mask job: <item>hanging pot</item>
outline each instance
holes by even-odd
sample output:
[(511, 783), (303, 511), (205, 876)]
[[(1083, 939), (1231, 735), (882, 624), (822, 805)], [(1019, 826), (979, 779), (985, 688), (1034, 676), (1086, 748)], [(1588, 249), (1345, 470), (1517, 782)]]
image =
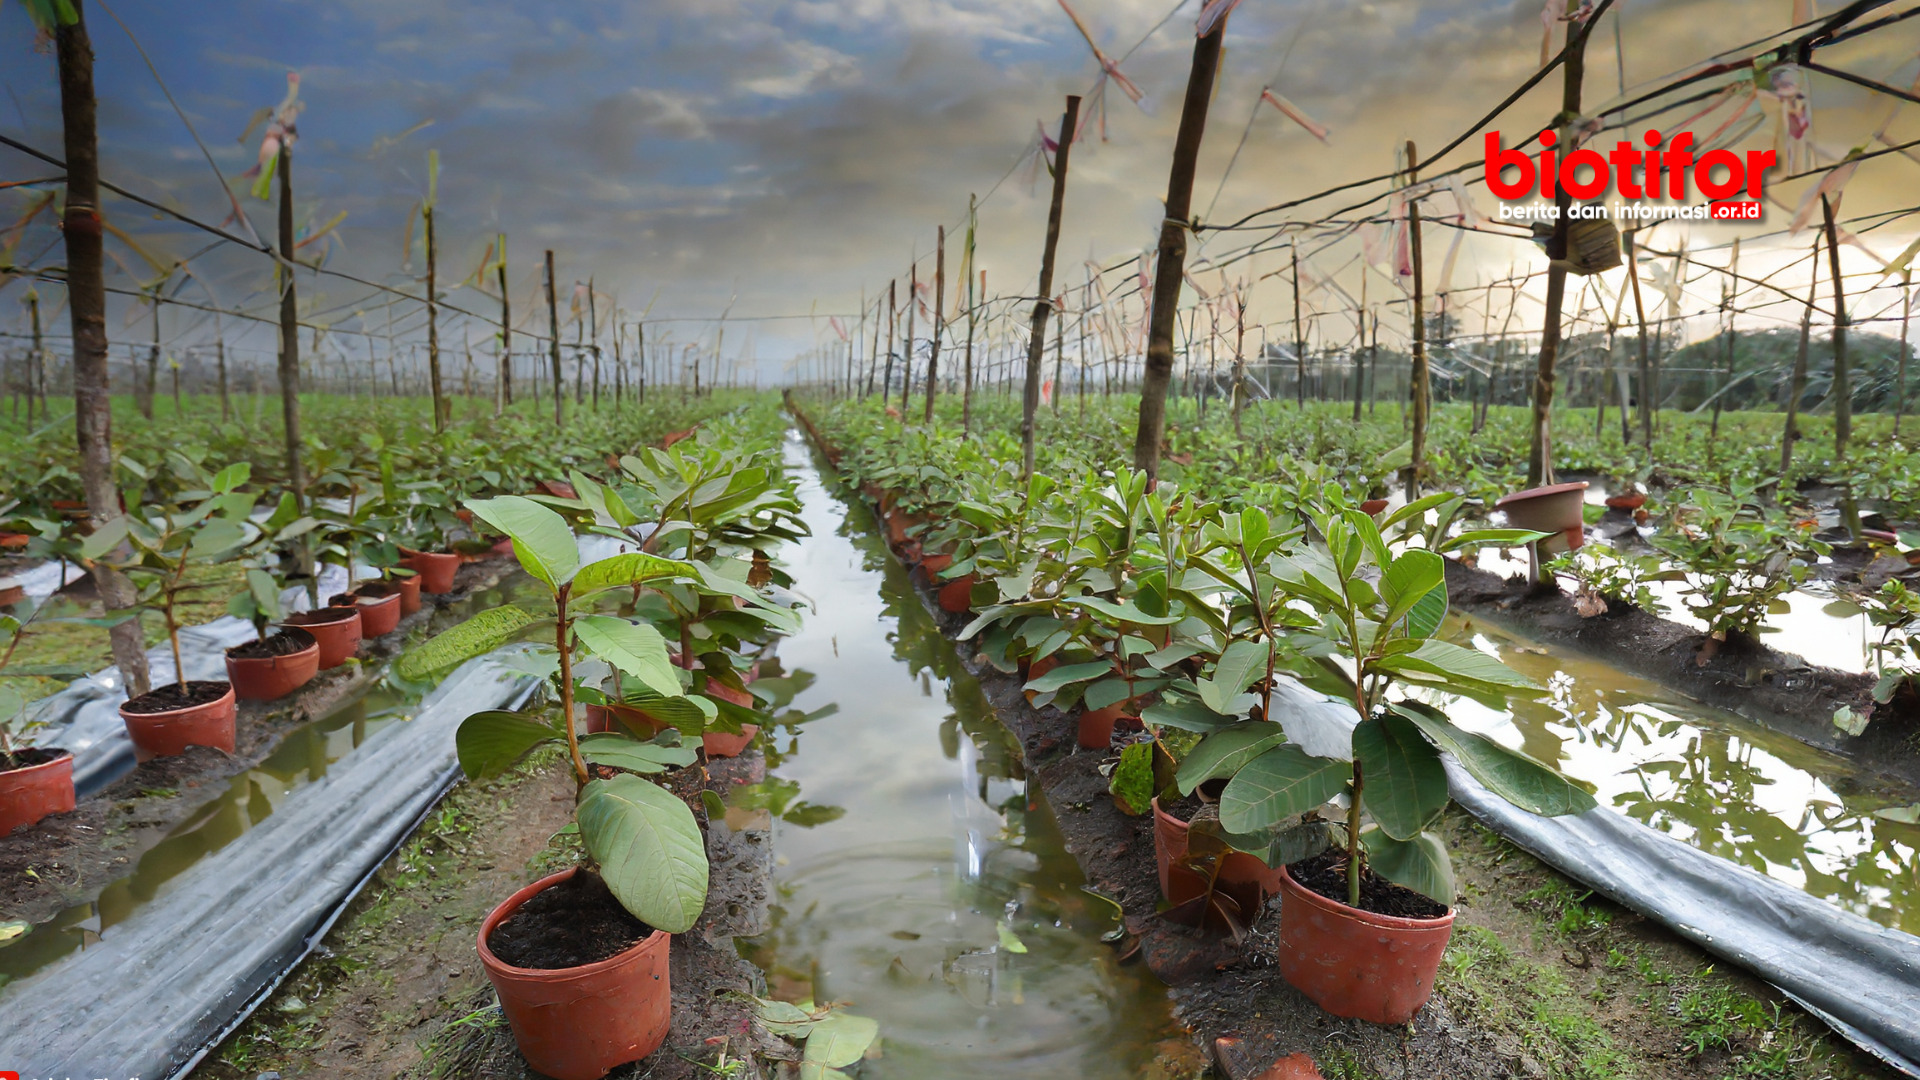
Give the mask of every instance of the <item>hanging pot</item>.
[(1406, 918), (1370, 913), (1324, 897), (1297, 883), (1283, 868), (1279, 871), (1282, 906), (1277, 962), (1284, 978), (1330, 1014), (1387, 1025), (1408, 1023), (1430, 997), (1454, 919), (1453, 911), (1436, 918)]
[(247, 649), (251, 643), (226, 650), (225, 665), (237, 699), (263, 701), (281, 698), (303, 686), (318, 673), (320, 660), (320, 649), (315, 637), (304, 628), (286, 626), (275, 636), (300, 647), (290, 652), (264, 656), (235, 656), (235, 651)]
[(206, 746), (231, 754), (235, 748), (236, 697), (231, 683), (188, 682), (187, 687), (219, 686), (225, 690), (217, 699), (162, 712), (130, 712), (128, 707), (145, 702), (153, 693), (131, 700), (120, 707), (119, 712), (134, 744), (138, 761), (181, 754), (190, 746)]
[(1584, 521), (1582, 513), (1587, 482), (1577, 481), (1544, 486), (1511, 494), (1496, 501), (1493, 508), (1504, 511), (1512, 527), (1555, 534), (1539, 542), (1542, 553), (1551, 554), (1579, 548), (1584, 542)]
[(425, 552), (401, 548), (403, 555), (402, 565), (414, 571), (422, 580), (422, 591), (429, 593), (443, 594), (453, 592), (454, 576), (461, 562), (460, 555), (444, 552)]
[(59, 748), (28, 748), (15, 752), (15, 758), (24, 764), (0, 773), (0, 837), (4, 837), (18, 828), (36, 823), (47, 816), (73, 810), (76, 804), (72, 773), (73, 755)]
[(578, 867), (545, 877), (513, 894), (486, 917), (479, 931), (478, 952), (482, 966), (495, 989), (518, 1048), (532, 1069), (558, 1080), (598, 1080), (615, 1067), (647, 1057), (664, 1042), (670, 1026), (670, 934), (657, 930), (624, 952), (595, 963), (560, 969), (530, 969), (509, 965), (493, 954), (487, 942), (495, 927), (537, 894), (570, 878)]
[(285, 625), (302, 627), (315, 637), (319, 647), (319, 667), (324, 670), (339, 666), (356, 654), (361, 638), (361, 618), (357, 606), (344, 607), (329, 607), (290, 615), (284, 620)]

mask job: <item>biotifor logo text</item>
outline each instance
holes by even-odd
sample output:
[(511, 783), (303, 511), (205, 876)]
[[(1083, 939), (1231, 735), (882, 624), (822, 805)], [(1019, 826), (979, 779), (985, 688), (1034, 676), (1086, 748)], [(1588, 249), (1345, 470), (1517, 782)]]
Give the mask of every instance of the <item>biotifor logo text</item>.
[[(1501, 206), (1500, 218), (1554, 220), (1559, 212), (1553, 201), (1562, 190), (1577, 202), (1570, 210), (1573, 217), (1646, 221), (1677, 218), (1756, 221), (1760, 216), (1765, 171), (1776, 163), (1774, 150), (1747, 151), (1744, 156), (1723, 148), (1694, 154), (1694, 133), (1685, 131), (1665, 140), (1657, 130), (1644, 132), (1642, 146), (1620, 139), (1608, 153), (1584, 146), (1562, 155), (1556, 153), (1557, 135), (1550, 129), (1537, 136), (1542, 147), (1536, 158), (1517, 148), (1504, 148), (1499, 131), (1485, 135), (1485, 180), (1490, 191), (1506, 204), (1538, 194), (1548, 205)], [(1655, 199), (1690, 200), (1696, 194), (1707, 201), (1700, 205), (1650, 205)], [(1611, 206), (1597, 201), (1611, 193), (1618, 197)]]

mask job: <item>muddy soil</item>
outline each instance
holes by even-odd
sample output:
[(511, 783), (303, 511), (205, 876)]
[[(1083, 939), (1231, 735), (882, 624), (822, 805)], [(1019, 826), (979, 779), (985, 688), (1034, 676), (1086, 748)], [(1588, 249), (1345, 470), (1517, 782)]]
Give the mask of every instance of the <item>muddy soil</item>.
[(387, 662), (404, 649), (413, 631), (428, 625), (437, 612), (478, 590), (490, 588), (516, 567), (511, 558), (494, 558), (460, 567), (453, 594), (424, 595), (421, 610), (402, 620), (394, 633), (362, 644), (359, 662), (324, 671), (295, 694), (274, 702), (239, 702), (234, 754), (197, 746), (182, 755), (152, 759), (78, 804), (72, 812), (55, 815), (0, 840), (0, 919), (19, 919), (38, 924), (69, 907), (96, 899), (111, 882), (132, 872), (144, 854), (227, 789), (228, 781), (265, 761), (291, 731), (327, 715), (372, 686)]
[[(539, 1080), (520, 1057), (475, 953), (480, 923), (493, 907), (521, 886), (578, 861), (580, 848), (570, 832), (574, 786), (561, 756), (550, 750), (494, 782), (458, 784), (427, 824), (387, 862), (310, 959), (194, 1075), (215, 1080), (251, 1080), (269, 1071), (289, 1080), (326, 1077), (485, 1080)], [(611, 1077), (680, 1080), (710, 1076), (721, 1056), (793, 1061), (798, 1051), (753, 1024), (750, 1008), (725, 992), (765, 993), (762, 974), (734, 951), (733, 938), (767, 931), (772, 850), (766, 827), (734, 829), (707, 821), (699, 808), (697, 770), (689, 769), (678, 784), (707, 828), (712, 877), (706, 909), (693, 930), (673, 938), (671, 957), (673, 1020), (667, 1043), (644, 1061), (613, 1071)], [(705, 785), (717, 791), (764, 777), (764, 761), (756, 751), (712, 765)], [(743, 1079), (769, 1075), (756, 1060), (734, 1075)]]
[[(1552, 586), (1532, 587), (1521, 577), (1506, 578), (1448, 559), (1445, 571), (1453, 608), (1543, 643), (1592, 657), (1812, 745), (1848, 756), (1867, 768), (1911, 784), (1920, 783), (1920, 711), (1906, 694), (1883, 707), (1872, 701), (1873, 677), (1816, 666), (1761, 644), (1730, 641), (1709, 652), (1703, 634), (1628, 605), (1611, 603), (1605, 613), (1583, 618), (1572, 597)], [(1873, 717), (1863, 735), (1851, 737), (1832, 723), (1833, 712), (1844, 706)]]

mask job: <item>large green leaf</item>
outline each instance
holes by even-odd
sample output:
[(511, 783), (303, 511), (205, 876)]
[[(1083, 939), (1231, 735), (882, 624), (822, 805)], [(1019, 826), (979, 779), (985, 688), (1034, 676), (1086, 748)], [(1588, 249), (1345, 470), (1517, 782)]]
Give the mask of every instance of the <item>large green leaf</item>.
[(1057, 667), (1026, 683), (1024, 689), (1038, 693), (1046, 693), (1056, 691), (1068, 685), (1101, 677), (1114, 671), (1110, 661), (1095, 661)]
[(692, 765), (698, 758), (690, 746), (666, 745), (651, 741), (644, 742), (622, 735), (610, 733), (597, 733), (583, 736), (578, 740), (582, 755), (589, 762), (649, 774)]
[[(1383, 622), (1394, 623), (1414, 609), (1415, 605), (1437, 588), (1444, 588), (1444, 559), (1429, 551), (1414, 549), (1403, 552), (1388, 565), (1381, 578), (1379, 593), (1389, 606)], [(1418, 633), (1413, 636), (1426, 637), (1427, 633)]]
[(1247, 763), (1226, 786), (1220, 802), (1221, 825), (1234, 833), (1252, 833), (1321, 806), (1340, 792), (1351, 777), (1350, 763), (1341, 760), (1311, 757), (1294, 744), (1280, 744)]
[(1147, 613), (1130, 600), (1119, 604), (1102, 597), (1071, 597), (1060, 602), (1065, 606), (1077, 607), (1104, 615), (1111, 621), (1139, 625), (1171, 625), (1181, 621), (1181, 616), (1157, 616)]
[(481, 500), (467, 500), (465, 504), (474, 514), (510, 538), (517, 558), (526, 571), (555, 590), (571, 581), (579, 567), (578, 547), (572, 530), (558, 513), (528, 498), (510, 495)]
[(1597, 806), (1593, 796), (1553, 769), (1520, 752), (1512, 750), (1482, 736), (1459, 729), (1434, 710), (1410, 702), (1393, 705), (1393, 711), (1412, 721), (1441, 750), (1451, 754), (1468, 773), (1503, 799), (1524, 810), (1547, 817), (1584, 812)]
[(1159, 702), (1148, 706), (1142, 711), (1141, 720), (1150, 725), (1204, 733), (1221, 730), (1229, 725), (1230, 721), (1194, 698), (1169, 694)]
[(709, 868), (701, 832), (691, 810), (673, 794), (638, 776), (622, 775), (609, 780), (593, 780), (583, 789), (576, 813), (582, 840), (613, 894), (630, 913), (656, 929), (679, 934), (691, 929), (703, 909), (708, 888)]
[(677, 577), (694, 577), (696, 573), (692, 564), (680, 560), (668, 559), (643, 552), (629, 552), (593, 562), (580, 568), (573, 578), (570, 598), (574, 599), (609, 588), (630, 587), (659, 579)]
[(1447, 778), (1437, 750), (1422, 736), (1421, 729), (1401, 715), (1392, 712), (1363, 721), (1353, 731), (1352, 747), (1363, 776), (1363, 801), (1366, 809), (1387, 834), (1398, 840), (1411, 840), (1438, 819), (1449, 800)]
[(852, 1015), (836, 1010), (814, 1024), (803, 1050), (802, 1076), (804, 1080), (824, 1074), (820, 1072), (808, 1073), (809, 1065), (816, 1070), (834, 1070), (859, 1062), (880, 1031), (877, 1022), (871, 1019)]
[(539, 616), (513, 605), (479, 611), (464, 622), (438, 634), (423, 644), (405, 653), (394, 665), (394, 672), (404, 680), (416, 682), (425, 680), (505, 644), (529, 625), (542, 621)]
[(1210, 678), (1196, 680), (1196, 687), (1203, 703), (1216, 712), (1226, 715), (1236, 715), (1242, 710), (1234, 708), (1239, 697), (1255, 679), (1264, 676), (1269, 652), (1268, 643), (1237, 640), (1230, 643), (1222, 653)]
[(1528, 678), (1512, 670), (1496, 658), (1478, 650), (1435, 639), (1427, 639), (1410, 648), (1396, 651), (1390, 645), (1388, 653), (1371, 662), (1375, 668), (1395, 673), (1407, 682), (1467, 696), (1495, 708), (1504, 707), (1509, 695), (1517, 693), (1536, 695), (1542, 690)]
[(1181, 794), (1186, 795), (1208, 780), (1223, 776), (1230, 776), (1244, 765), (1285, 740), (1284, 730), (1276, 723), (1250, 721), (1220, 730), (1203, 738), (1182, 760), (1176, 773), (1176, 783)]
[(581, 643), (596, 656), (607, 661), (625, 673), (638, 679), (649, 689), (663, 696), (679, 696), (682, 692), (677, 672), (670, 660), (666, 643), (658, 631), (650, 625), (608, 615), (584, 615), (574, 618), (572, 626)]
[(463, 721), (456, 733), (456, 751), (460, 766), (468, 779), (484, 779), (500, 774), (517, 762), (535, 747), (549, 741), (564, 739), (564, 733), (552, 725), (531, 720), (517, 713), (498, 710), (490, 710), (473, 714)]
[(1397, 840), (1377, 828), (1363, 832), (1362, 840), (1367, 849), (1368, 863), (1375, 872), (1386, 879), (1451, 907), (1456, 897), (1455, 880), (1450, 858), (1442, 841), (1431, 833), (1421, 833), (1409, 840)]

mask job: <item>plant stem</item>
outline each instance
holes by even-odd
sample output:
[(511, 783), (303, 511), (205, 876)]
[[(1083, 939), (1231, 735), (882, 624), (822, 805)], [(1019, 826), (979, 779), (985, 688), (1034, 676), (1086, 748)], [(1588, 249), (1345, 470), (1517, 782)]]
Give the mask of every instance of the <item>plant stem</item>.
[(584, 787), (590, 777), (579, 748), (574, 716), (574, 692), (570, 648), (570, 621), (568, 617), (568, 602), (570, 585), (562, 585), (557, 589), (556, 640), (559, 656), (563, 725), (570, 757), (578, 785)]
[(1363, 779), (1361, 763), (1356, 758), (1352, 764), (1353, 777), (1347, 823), (1348, 839), (1348, 855), (1347, 878), (1348, 906), (1358, 908), (1360, 903), (1361, 868), (1360, 853), (1360, 813)]

